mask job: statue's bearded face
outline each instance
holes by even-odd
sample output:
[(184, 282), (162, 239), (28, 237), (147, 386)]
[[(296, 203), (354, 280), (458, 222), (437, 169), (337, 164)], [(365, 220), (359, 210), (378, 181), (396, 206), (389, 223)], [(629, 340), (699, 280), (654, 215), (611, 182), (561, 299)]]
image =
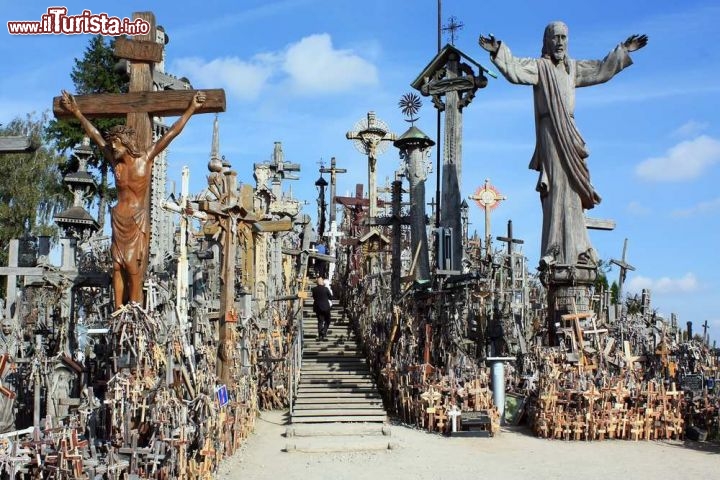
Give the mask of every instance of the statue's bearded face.
[(115, 159), (118, 160), (122, 159), (123, 155), (126, 153), (127, 149), (120, 139), (115, 137), (111, 140), (111, 144)]
[(563, 61), (567, 53), (568, 35), (567, 26), (560, 23), (552, 24), (549, 34), (546, 38), (547, 45), (549, 52), (553, 59), (557, 62)]

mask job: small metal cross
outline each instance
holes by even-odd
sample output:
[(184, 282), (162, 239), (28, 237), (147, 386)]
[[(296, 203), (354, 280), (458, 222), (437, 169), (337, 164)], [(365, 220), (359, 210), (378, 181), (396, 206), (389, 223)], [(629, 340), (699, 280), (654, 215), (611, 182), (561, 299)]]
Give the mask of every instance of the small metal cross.
[(456, 32), (463, 29), (464, 25), (462, 22), (458, 22), (456, 16), (450, 16), (448, 20), (450, 22), (441, 28), (443, 32), (449, 32), (450, 38), (450, 43), (454, 46), (456, 36)]

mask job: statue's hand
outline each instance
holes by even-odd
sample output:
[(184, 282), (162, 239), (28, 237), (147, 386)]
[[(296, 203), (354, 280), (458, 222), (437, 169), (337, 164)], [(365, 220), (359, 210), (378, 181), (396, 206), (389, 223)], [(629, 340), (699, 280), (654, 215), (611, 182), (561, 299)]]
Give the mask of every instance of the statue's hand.
[(79, 108), (73, 95), (63, 89), (61, 92), (62, 97), (61, 102), (62, 107), (67, 110), (74, 114), (79, 112)]
[(201, 91), (197, 91), (192, 101), (192, 108), (197, 109), (204, 104), (206, 100), (206, 96), (205, 92)]
[(482, 48), (492, 54), (497, 53), (500, 43), (491, 33), (488, 37), (485, 37), (481, 34), (479, 38), (479, 43)]
[(644, 34), (640, 35), (635, 34), (630, 36), (623, 44), (625, 48), (626, 48), (628, 52), (632, 52), (640, 49), (647, 45), (648, 39), (647, 35)]

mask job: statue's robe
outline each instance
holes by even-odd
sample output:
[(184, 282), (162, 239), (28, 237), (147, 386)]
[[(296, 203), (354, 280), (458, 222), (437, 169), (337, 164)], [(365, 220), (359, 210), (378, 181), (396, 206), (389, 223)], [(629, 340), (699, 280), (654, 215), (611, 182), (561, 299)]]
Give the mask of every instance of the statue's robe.
[(590, 243), (586, 227), (584, 210), (592, 208), (601, 201), (590, 182), (590, 175), (586, 162), (589, 152), (574, 122), (575, 88), (599, 84), (607, 81), (623, 69), (631, 65), (632, 61), (625, 47), (621, 43), (602, 60), (577, 60), (569, 59), (556, 65), (548, 58), (515, 58), (506, 44), (501, 43), (498, 51), (490, 58), (509, 82), (516, 84), (533, 85), (536, 132), (536, 147), (529, 167), (540, 172), (536, 189), (540, 194), (543, 211), (543, 224), (541, 257), (550, 258), (559, 264), (593, 263), (598, 259)]

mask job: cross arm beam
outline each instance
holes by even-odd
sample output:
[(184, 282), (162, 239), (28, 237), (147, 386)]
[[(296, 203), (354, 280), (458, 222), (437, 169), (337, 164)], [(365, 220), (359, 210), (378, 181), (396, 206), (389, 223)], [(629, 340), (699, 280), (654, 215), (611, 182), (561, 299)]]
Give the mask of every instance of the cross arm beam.
[(0, 137), (0, 153), (27, 153), (36, 150), (37, 146), (33, 144), (30, 138), (26, 136), (8, 136), (4, 137)]
[[(90, 118), (104, 118), (125, 115), (129, 113), (146, 113), (161, 117), (170, 116), (180, 116), (186, 111), (197, 91), (193, 90), (183, 90), (185, 91), (133, 92), (118, 94), (95, 94), (74, 96), (78, 106), (85, 117)], [(206, 101), (193, 113), (211, 113), (224, 112), (226, 108), (226, 101), (224, 89), (210, 89), (202, 90), (206, 96)], [(56, 118), (74, 118), (73, 114), (61, 105), (61, 97), (53, 97), (53, 112)]]

